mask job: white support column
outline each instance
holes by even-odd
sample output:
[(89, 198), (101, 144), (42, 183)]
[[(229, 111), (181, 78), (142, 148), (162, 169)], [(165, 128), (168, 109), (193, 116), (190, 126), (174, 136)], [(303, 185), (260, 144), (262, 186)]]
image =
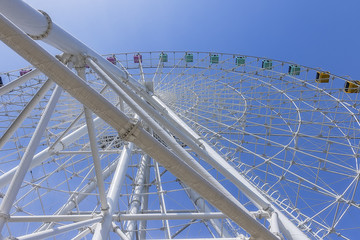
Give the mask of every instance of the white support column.
[(118, 200), (120, 195), (121, 187), (124, 182), (126, 173), (132, 152), (133, 146), (133, 142), (128, 144), (124, 145), (122, 153), (116, 169), (108, 192), (107, 199), (109, 207), (108, 211), (105, 214), (102, 222), (97, 225), (93, 238), (95, 240), (101, 240), (99, 239), (107, 240), (109, 232), (112, 226), (112, 216), (116, 209)]
[[(148, 165), (145, 170), (146, 170), (144, 174), (145, 174), (145, 180), (143, 188), (143, 193), (144, 193), (141, 198), (141, 212), (148, 210), (148, 203), (149, 195), (147, 194), (149, 190), (150, 178), (150, 158), (149, 161)], [(139, 229), (139, 239), (145, 240), (146, 238), (146, 232), (147, 224), (147, 220), (142, 219), (142, 220), (139, 221), (138, 231)]]
[[(95, 129), (92, 116), (92, 112), (85, 106), (84, 105), (84, 110), (86, 122), (90, 144), (92, 155), (93, 161), (96, 177), (98, 187), (101, 206), (101, 210), (104, 211), (108, 210), (109, 206), (108, 207), (105, 191), (105, 187), (100, 160), (97, 146)], [(85, 70), (84, 66), (81, 68), (77, 68), (78, 75), (84, 80), (86, 79)]]
[(61, 87), (57, 86), (56, 87), (41, 117), (39, 122), (29, 143), (21, 160), (17, 170), (13, 179), (12, 180), (3, 200), (0, 206), (0, 233), (8, 217), (12, 206), (15, 200), (19, 190), (27, 172), (28, 172), (30, 165), (36, 150), (46, 128), (60, 96), (62, 91)]
[[(143, 155), (139, 164), (138, 169), (134, 183), (135, 185), (132, 195), (128, 213), (131, 214), (138, 214), (140, 208), (141, 202), (141, 195), (143, 192), (146, 176), (147, 169), (149, 168), (150, 158), (148, 155)], [(126, 236), (130, 239), (134, 239), (134, 230), (136, 230), (136, 221), (128, 221), (126, 225), (126, 231), (127, 229)]]
[(0, 140), (0, 149), (3, 147), (13, 134), (20, 126), (29, 114), (44, 96), (49, 90), (53, 83), (53, 81), (51, 80), (47, 80), (44, 84), (33, 97), (19, 115), (6, 131), (3, 135)]
[(104, 181), (103, 177), (102, 172), (99, 155), (97, 147), (96, 137), (94, 125), (92, 118), (92, 114), (90, 110), (86, 107), (84, 107), (86, 121), (88, 129), (88, 133), (90, 142), (91, 149), (93, 161), (96, 177), (99, 193), (100, 198), (101, 208), (103, 211), (107, 210), (109, 208), (107, 202), (106, 198)]
[[(160, 209), (161, 213), (166, 215), (167, 213), (166, 204), (164, 198), (164, 193), (162, 187), (161, 178), (159, 168), (159, 164), (156, 162), (154, 162), (154, 166), (156, 182), (158, 194), (159, 195)], [(166, 218), (163, 222), (165, 232), (165, 236), (169, 239), (171, 239), (171, 234), (168, 220)]]
[(273, 234), (282, 238), (283, 239), (280, 232), (278, 221), (278, 216), (277, 212), (273, 212), (271, 215), (270, 224), (270, 229)]

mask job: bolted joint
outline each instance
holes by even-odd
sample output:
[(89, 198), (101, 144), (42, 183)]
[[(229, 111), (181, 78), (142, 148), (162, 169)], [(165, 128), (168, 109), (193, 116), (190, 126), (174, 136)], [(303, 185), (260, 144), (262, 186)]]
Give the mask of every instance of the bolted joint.
[(10, 214), (6, 213), (0, 212), (0, 218), (5, 219), (3, 220), (8, 221), (10, 218)]
[(271, 217), (271, 213), (267, 211), (261, 210), (259, 210), (255, 212), (251, 212), (252, 216), (257, 219), (269, 219)]
[(120, 138), (126, 141), (130, 141), (130, 142), (134, 141), (137, 137), (139, 135), (140, 131), (139, 127), (140, 123), (141, 122), (136, 119), (130, 119), (130, 121), (123, 127), (125, 128), (120, 129), (119, 134)]

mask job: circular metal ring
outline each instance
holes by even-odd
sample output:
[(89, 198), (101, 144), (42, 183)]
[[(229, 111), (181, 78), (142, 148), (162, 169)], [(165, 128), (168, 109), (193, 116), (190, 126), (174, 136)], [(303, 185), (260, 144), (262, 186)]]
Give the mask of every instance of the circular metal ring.
[(52, 21), (50, 17), (45, 11), (39, 10), (37, 10), (41, 13), (46, 17), (47, 23), (47, 28), (43, 33), (39, 35), (35, 35), (27, 34), (29, 36), (33, 39), (36, 40), (40, 40), (46, 38), (49, 34), (52, 28)]

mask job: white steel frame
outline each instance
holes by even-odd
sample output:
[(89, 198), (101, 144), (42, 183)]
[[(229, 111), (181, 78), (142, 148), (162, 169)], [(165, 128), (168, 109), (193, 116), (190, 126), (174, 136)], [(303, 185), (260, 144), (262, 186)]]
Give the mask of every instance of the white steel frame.
[[(199, 110), (200, 99), (196, 99), (198, 92), (192, 91), (195, 101), (189, 100), (190, 108), (186, 111), (176, 111), (179, 107), (176, 102), (161, 95), (174, 80), (167, 80), (174, 70), (165, 71), (166, 65), (159, 60), (153, 81), (146, 79), (147, 69), (139, 62), (137, 68), (141, 70), (137, 82), (130, 69), (119, 68), (80, 42), (56, 25), (46, 13), (35, 10), (20, 0), (0, 1), (0, 39), (37, 68), (0, 89), (0, 96), (8, 94), (26, 82), (42, 73), (49, 78), (37, 92), (10, 125), (0, 140), (0, 148), (3, 148), (21, 126), (26, 123), (27, 118), (49, 91), (55, 82), (56, 86), (18, 165), (0, 175), (0, 186), (6, 189), (0, 208), (0, 230), (4, 230), (6, 224), (18, 222), (36, 222), (43, 223), (32, 233), (17, 237), (17, 239), (43, 239), (78, 230), (73, 239), (80, 239), (93, 233), (93, 239), (108, 239), (112, 230), (122, 239), (146, 238), (147, 220), (159, 220), (163, 221), (164, 238), (169, 239), (175, 237), (197, 220), (203, 220), (208, 229), (224, 239), (245, 238), (250, 235), (252, 239), (297, 239), (322, 238), (334, 233), (340, 237), (347, 238), (334, 230), (346, 212), (340, 209), (345, 207), (358, 207), (355, 194), (360, 176), (357, 161), (355, 169), (347, 168), (354, 180), (344, 192), (353, 187), (352, 197), (337, 194), (316, 183), (320, 170), (326, 170), (322, 163), (341, 165), (328, 159), (320, 160), (315, 182), (292, 173), (298, 179), (294, 206), (286, 203), (286, 198), (275, 197), (277, 191), (266, 187), (270, 183), (255, 183), (261, 177), (248, 175), (254, 167), (240, 162), (237, 170), (231, 161), (220, 151), (227, 146), (216, 149), (222, 136), (210, 129), (197, 129), (196, 119), (187, 118), (194, 108)], [(25, 196), (18, 195), (28, 173), (52, 157), (90, 153), (92, 160), (89, 172), (84, 179), (88, 179), (88, 184), (73, 192), (62, 206), (51, 215), (40, 215), (18, 216), (10, 213)], [(271, 131), (280, 130), (275, 125), (263, 135), (249, 132), (244, 128), (236, 130), (242, 134), (254, 136), (254, 150), (239, 144), (229, 137), (228, 142), (237, 146), (237, 152), (250, 153), (264, 162), (255, 164), (257, 169), (270, 163), (286, 172), (279, 179), (286, 178), (287, 168), (271, 161), (281, 155), (281, 151), (269, 159), (257, 153), (261, 141), (266, 141), (268, 146), (281, 145), (282, 151), (290, 149), (315, 158), (315, 153), (302, 152), (297, 146), (301, 135), (300, 126), (304, 122), (299, 105), (300, 98), (294, 101), (290, 92), (286, 92), (276, 85), (268, 83), (264, 78), (278, 78), (275, 73), (269, 76), (255, 68), (253, 75), (260, 76), (256, 87), (271, 89), (281, 94), (280, 102), (290, 101), (290, 107), (280, 105), (279, 109), (295, 111), (297, 127), (294, 131), (288, 123), (291, 134), (290, 146), (267, 139)], [(36, 154), (51, 118), (56, 115), (54, 110), (63, 90), (83, 105), (83, 110), (53, 143)], [(166, 193), (161, 175), (160, 165), (180, 180), (180, 184), (198, 212), (171, 212), (165, 200)], [(301, 189), (311, 187), (334, 198), (334, 202), (312, 216), (307, 216), (297, 210)], [(128, 212), (121, 212), (118, 208), (121, 196), (121, 188), (125, 184), (132, 157), (138, 153), (142, 154), (133, 181), (134, 187), (129, 199)], [(98, 142), (99, 130), (114, 128), (120, 139), (112, 138), (112, 143), (121, 142), (121, 150), (99, 149)], [(357, 160), (359, 146), (355, 144), (359, 135), (349, 136), (354, 127), (343, 128), (326, 113), (320, 111), (324, 119), (331, 121), (348, 140), (341, 145), (348, 146)], [(355, 129), (360, 125), (353, 107), (316, 86), (308, 84), (318, 92), (329, 98), (325, 101), (338, 102), (339, 109), (346, 110)], [(153, 173), (159, 199), (160, 212), (152, 212), (148, 209), (150, 177)], [(79, 211), (79, 205), (91, 194), (98, 196), (100, 208), (88, 213)], [(248, 201), (243, 204), (209, 169), (209, 165), (233, 185)], [(258, 101), (239, 92), (235, 87), (216, 79), (214, 88), (221, 85), (240, 95), (243, 109), (252, 108), (247, 102)], [(64, 52), (61, 56), (53, 57), (25, 34), (38, 38)], [(106, 85), (99, 92), (90, 85), (86, 73), (86, 66)], [(319, 221), (317, 217), (335, 206), (335, 212), (331, 227)], [(172, 232), (168, 221), (186, 219), (190, 221), (176, 232)], [(66, 149), (79, 141), (88, 135), (88, 148), (73, 150)], [(105, 168), (102, 164), (103, 156), (107, 154), (121, 154)], [(268, 117), (269, 113), (278, 111), (269, 106), (264, 113), (261, 108), (256, 116)], [(256, 123), (254, 119), (247, 119), (244, 113), (236, 122), (242, 124)], [(192, 92), (180, 83), (173, 85), (175, 91)], [(105, 95), (109, 89), (119, 100), (115, 104)], [(154, 94), (152, 86), (156, 82), (160, 87), (159, 95)], [(206, 122), (215, 122), (217, 116), (209, 117), (203, 112)], [(291, 117), (277, 115), (283, 122), (290, 122)], [(75, 66), (78, 75), (65, 65), (70, 63)], [(196, 80), (201, 83), (203, 69), (198, 65), (200, 74)], [(227, 98), (220, 88), (216, 98)], [(58, 166), (61, 170), (66, 169), (67, 161)], [(234, 230), (233, 224), (242, 227), (241, 231)], [(317, 224), (317, 231), (312, 230), (311, 224)], [(231, 69), (220, 69), (230, 75)], [(320, 107), (310, 106), (315, 113)], [(209, 78), (218, 78), (216, 71)], [(243, 76), (241, 72), (235, 72), (235, 76)], [(173, 70), (178, 66), (174, 59)], [(82, 123), (76, 123), (82, 118), (86, 120)], [(192, 65), (186, 72), (196, 68)], [(356, 103), (357, 98), (348, 100)], [(326, 151), (331, 152), (329, 143)], [(226, 124), (219, 120), (216, 124)], [(266, 179), (270, 171), (266, 170)], [(40, 200), (43, 210), (45, 205)], [(77, 130), (71, 132), (75, 125)], [(152, 166), (154, 173), (149, 172)], [(329, 142), (336, 141), (328, 138)], [(242, 166), (247, 170), (241, 171)]]

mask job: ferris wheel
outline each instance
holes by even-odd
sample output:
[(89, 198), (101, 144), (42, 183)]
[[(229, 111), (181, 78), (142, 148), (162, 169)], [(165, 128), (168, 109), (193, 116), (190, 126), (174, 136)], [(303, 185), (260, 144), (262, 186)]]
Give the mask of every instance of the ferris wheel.
[[(352, 239), (360, 229), (359, 162), (359, 82), (324, 71), (286, 62), (244, 55), (209, 52), (178, 52), (174, 51), (115, 53), (101, 57), (58, 27), (44, 11), (37, 12), (21, 1), (1, 4), (0, 34), (1, 40), (34, 65), (1, 74), (0, 135), (0, 183), (1, 187), (0, 222), (2, 238), (29, 239), (201, 239), (213, 238), (234, 239)], [(63, 54), (53, 57), (30, 39), (41, 39), (63, 50)], [(17, 16), (27, 13), (26, 24)]]

